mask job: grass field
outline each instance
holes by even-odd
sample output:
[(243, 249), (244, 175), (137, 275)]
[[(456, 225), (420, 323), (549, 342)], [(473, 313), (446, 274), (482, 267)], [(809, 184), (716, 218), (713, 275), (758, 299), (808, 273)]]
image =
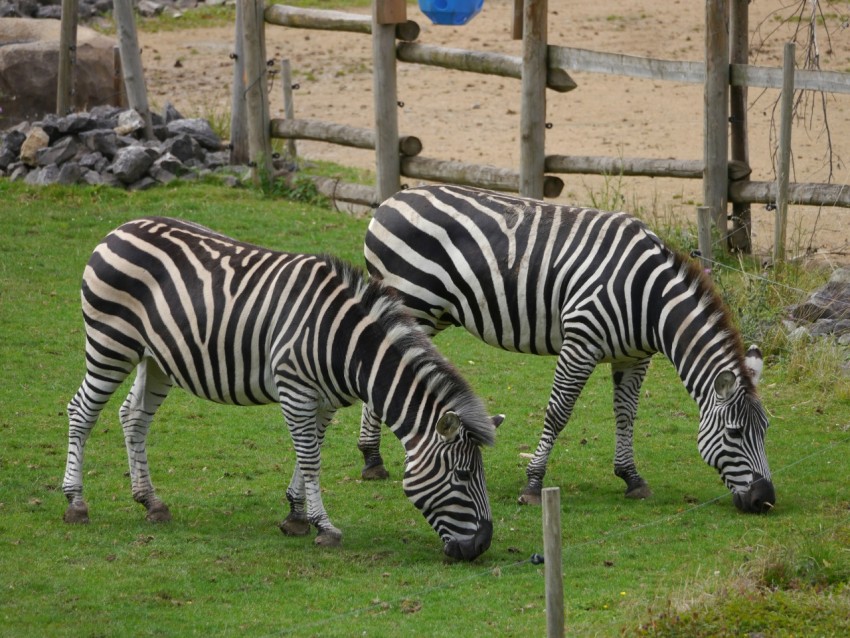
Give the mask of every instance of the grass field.
[[(65, 500), (61, 490), (67, 435), (65, 407), (83, 376), (79, 280), (90, 251), (104, 234), (123, 221), (150, 213), (188, 218), (244, 240), (291, 251), (331, 252), (359, 265), (365, 222), (325, 209), (209, 184), (181, 185), (137, 193), (91, 188), (32, 188), (0, 180), (0, 610), (0, 636), (467, 636), (471, 635), (534, 636), (545, 635), (543, 568), (528, 559), (542, 550), (540, 510), (515, 504), (524, 482), (525, 457), (537, 444), (555, 360), (514, 355), (483, 346), (460, 330), (447, 331), (436, 341), (493, 411), (508, 414), (495, 446), (484, 453), (495, 528), (492, 548), (471, 565), (445, 560), (438, 537), (401, 493), (402, 449), (390, 434), (383, 445), (392, 480), (362, 483), (356, 441), (360, 406), (339, 411), (324, 450), (323, 483), (326, 508), (345, 535), (342, 548), (318, 548), (307, 538), (284, 538), (275, 525), (286, 514), (284, 491), (295, 457), (278, 407), (238, 408), (214, 405), (175, 390), (156, 417), (148, 443), (153, 480), (175, 517), (169, 525), (146, 524), (143, 509), (131, 500), (123, 441), (117, 417), (122, 391), (107, 408), (87, 445), (85, 483), (92, 523), (83, 527), (62, 523)], [(846, 377), (823, 376), (825, 356), (806, 363), (799, 349), (770, 352), (761, 392), (772, 419), (766, 447), (777, 491), (777, 508), (767, 517), (739, 514), (715, 472), (703, 463), (696, 450), (697, 409), (666, 360), (656, 357), (646, 382), (636, 425), (636, 460), (655, 493), (650, 501), (626, 501), (611, 466), (614, 436), (609, 368), (595, 372), (552, 456), (546, 483), (561, 487), (567, 635), (741, 636), (842, 636), (850, 634), (850, 468), (847, 463), (850, 420), (850, 391)]]

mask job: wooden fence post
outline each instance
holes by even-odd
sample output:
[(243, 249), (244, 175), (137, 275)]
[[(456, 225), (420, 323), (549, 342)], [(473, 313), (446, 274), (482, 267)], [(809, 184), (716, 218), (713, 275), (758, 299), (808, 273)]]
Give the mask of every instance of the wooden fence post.
[(233, 56), (234, 62), (233, 83), (231, 101), (230, 140), (230, 161), (232, 165), (246, 165), (249, 160), (245, 87), (246, 87), (246, 71), (244, 55), (244, 14), (245, 8), (243, 2), (237, 2), (236, 6), (234, 48)]
[(712, 209), (715, 224), (725, 245), (727, 232), (728, 166), (728, 107), (729, 85), (729, 34), (727, 29), (728, 9), (728, 0), (706, 0), (706, 34), (705, 51), (706, 67), (704, 91), (704, 154), (703, 203)]
[(243, 50), (246, 84), (245, 88), (249, 158), (252, 171), (252, 180), (255, 186), (260, 186), (263, 180), (272, 177), (272, 159), (268, 97), (266, 55), (264, 32), (264, 0), (238, 0), (243, 6)]
[[(731, 85), (730, 90), (730, 159), (748, 168), (747, 175), (741, 179), (747, 179), (749, 174), (747, 103), (748, 89), (747, 85)], [(747, 65), (749, 60), (748, 0), (731, 0), (730, 21), (730, 63)], [(729, 248), (750, 254), (752, 250), (751, 233), (752, 224), (750, 204), (743, 202), (733, 202), (732, 207), (732, 229), (729, 235)], [(730, 175), (730, 181), (736, 179)]]
[(129, 106), (140, 114), (145, 123), (145, 135), (147, 139), (153, 139), (153, 130), (147, 96), (142, 64), (134, 18), (132, 0), (113, 0), (114, 15), (116, 24), (121, 55), (121, 65)]
[(780, 118), (780, 127), (778, 143), (777, 192), (773, 258), (775, 264), (785, 261), (785, 249), (791, 153), (791, 138), (793, 107), (794, 81), (795, 47), (794, 42), (787, 42), (784, 48), (783, 73), (783, 87), (781, 93)]
[(59, 51), (59, 62), (57, 78), (57, 100), (56, 112), (60, 117), (66, 115), (72, 110), (74, 89), (76, 54), (78, 14), (78, 0), (62, 0), (61, 7), (61, 25)]
[(544, 553), (545, 592), (547, 627), (547, 638), (563, 638), (565, 634), (565, 621), (562, 564), (560, 490), (556, 487), (549, 487), (542, 490)]
[(373, 0), (372, 23), (373, 67), (373, 90), (376, 144), (376, 166), (377, 178), (376, 190), (379, 203), (394, 194), (401, 189), (401, 173), (399, 152), (398, 109), (395, 43), (395, 23), (387, 24), (380, 22), (380, 18), (392, 13), (384, 10), (383, 4), (392, 0)]
[(523, 19), (522, 91), (520, 134), (520, 195), (540, 199), (544, 197), (543, 189), (545, 162), (546, 79), (547, 75), (547, 29), (548, 6), (547, 0), (525, 0)]

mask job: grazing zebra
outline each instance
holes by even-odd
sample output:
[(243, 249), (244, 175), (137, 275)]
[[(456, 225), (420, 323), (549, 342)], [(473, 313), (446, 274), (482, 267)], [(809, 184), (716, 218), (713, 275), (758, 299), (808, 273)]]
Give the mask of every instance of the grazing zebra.
[(493, 444), (496, 427), (478, 398), (400, 306), (396, 296), (376, 282), (366, 283), (360, 271), (331, 257), (278, 252), (239, 242), (195, 224), (157, 217), (129, 222), (112, 231), (95, 249), (83, 273), (81, 296), (86, 338), (86, 375), (68, 407), (69, 445), (63, 490), (70, 503), (64, 517), (67, 522), (88, 522), (88, 510), (82, 495), (83, 445), (106, 402), (135, 367), (138, 374), (119, 412), (128, 454), (133, 498), (146, 507), (148, 520), (170, 520), (170, 511), (155, 493), (149, 473), (145, 441), (153, 416), (174, 384), (210, 401), (237, 405), (280, 404), (294, 444), (297, 461), (286, 495), (291, 509), (280, 529), (289, 535), (305, 535), (315, 525), (318, 544), (337, 545), (342, 538), (323, 506), (319, 481), (320, 449), (330, 420), (337, 409), (362, 399), (387, 423), (406, 449), (404, 492), (443, 540), (446, 555), (471, 561), (487, 549), (492, 538), (492, 521), (479, 446)]
[[(378, 207), (366, 233), (364, 253), (370, 274), (399, 291), (411, 313), (432, 336), (450, 325), (460, 325), (488, 344), (515, 352), (558, 355), (553, 387), (545, 415), (542, 436), (526, 471), (528, 481), (519, 502), (538, 504), (548, 458), (556, 438), (569, 419), (578, 396), (597, 363), (608, 362), (612, 365), (616, 424), (615, 474), (625, 481), (627, 497), (643, 498), (652, 493), (636, 469), (633, 453), (633, 424), (641, 387), (652, 355), (660, 351), (670, 359), (701, 412), (697, 446), (704, 461), (718, 470), (739, 510), (764, 513), (776, 499), (763, 447), (768, 420), (754, 388), (761, 370), (761, 353), (755, 348), (746, 355), (723, 305), (699, 270), (665, 246), (642, 222), (627, 214), (553, 205), (472, 188), (433, 185), (400, 192)], [(365, 405), (359, 446), (366, 461), (364, 476), (385, 476), (379, 449), (379, 419)]]

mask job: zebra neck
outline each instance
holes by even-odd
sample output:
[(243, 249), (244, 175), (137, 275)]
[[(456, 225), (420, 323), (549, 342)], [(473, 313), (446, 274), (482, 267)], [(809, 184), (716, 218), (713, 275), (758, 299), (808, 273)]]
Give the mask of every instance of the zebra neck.
[(402, 441), (420, 427), (423, 413), (434, 409), (435, 397), (431, 391), (427, 372), (429, 366), (417, 360), (424, 354), (417, 348), (406, 349), (401, 352), (391, 344), (384, 343), (369, 357), (360, 357), (356, 367), (356, 380), (353, 385), (356, 389), (358, 395), (389, 428)]
[(683, 280), (676, 284), (670, 285), (664, 297), (658, 321), (659, 349), (670, 359), (689, 393), (702, 409), (713, 397), (713, 384), (719, 372), (725, 369), (739, 373), (741, 357), (739, 340), (725, 309), (712, 294), (703, 290), (693, 282)]

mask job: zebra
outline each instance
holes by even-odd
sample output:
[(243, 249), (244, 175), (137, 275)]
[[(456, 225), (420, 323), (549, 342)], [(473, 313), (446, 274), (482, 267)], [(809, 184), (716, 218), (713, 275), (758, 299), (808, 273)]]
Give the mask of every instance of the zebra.
[(320, 448), (335, 410), (362, 400), (387, 423), (407, 452), (402, 490), (442, 539), (446, 556), (472, 561), (490, 546), (493, 528), (480, 447), (493, 444), (499, 417), (489, 418), (481, 401), (401, 307), (398, 299), (380, 283), (368, 281), (362, 270), (331, 256), (280, 252), (237, 241), (191, 222), (151, 216), (126, 223), (109, 233), (95, 248), (83, 273), (81, 295), (85, 332), (86, 373), (68, 407), (69, 441), (63, 491), (69, 503), (63, 519), (68, 523), (88, 522), (88, 508), (83, 496), (83, 454), (86, 441), (108, 399), (135, 368), (138, 373), (119, 411), (128, 456), (133, 499), (145, 506), (149, 521), (169, 521), (172, 513), (156, 494), (149, 473), (145, 439), (156, 412), (174, 385), (204, 399), (237, 406), (279, 403), (295, 446), (296, 463), (286, 494), (290, 512), (279, 528), (287, 535), (306, 535), (314, 525), (317, 545), (337, 546), (343, 537), (323, 506), (319, 480)]
[[(733, 327), (728, 311), (700, 269), (685, 257), (668, 248), (643, 222), (626, 213), (556, 205), (468, 187), (434, 185), (405, 190), (388, 199), (375, 211), (365, 236), (364, 252), (369, 274), (397, 290), (411, 313), (431, 336), (451, 325), (461, 326), (488, 344), (513, 352), (559, 356), (540, 440), (526, 470), (527, 482), (518, 502), (539, 504), (548, 457), (587, 379), (599, 363), (611, 363), (616, 431), (614, 473), (626, 483), (626, 497), (647, 498), (652, 492), (636, 468), (633, 451), (633, 426), (641, 386), (653, 354), (660, 352), (669, 357), (701, 413), (697, 444), (702, 458), (719, 472), (740, 511), (767, 512), (776, 499), (763, 445), (769, 421), (755, 389), (762, 367), (762, 356), (756, 345), (744, 354), (740, 336)], [(365, 460), (364, 478), (383, 478), (386, 474), (380, 454), (380, 419), (364, 405), (359, 446)]]

